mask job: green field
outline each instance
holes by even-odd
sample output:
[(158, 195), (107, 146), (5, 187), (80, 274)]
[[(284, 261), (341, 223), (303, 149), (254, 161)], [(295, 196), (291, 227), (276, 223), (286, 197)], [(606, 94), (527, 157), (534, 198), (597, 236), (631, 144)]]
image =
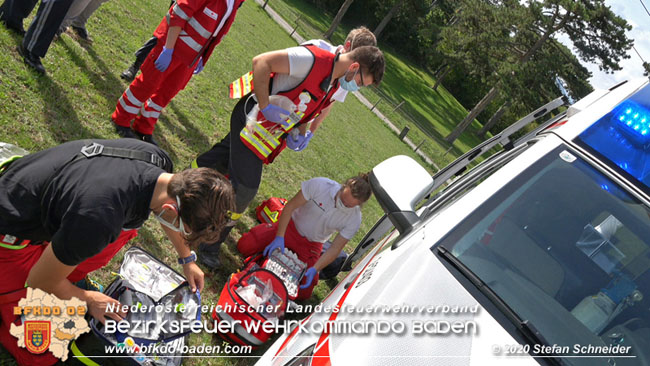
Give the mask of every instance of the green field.
[[(167, 1), (114, 0), (104, 4), (89, 22), (88, 29), (94, 42), (86, 45), (67, 33), (54, 42), (43, 61), (48, 75), (41, 76), (24, 65), (16, 50), (21, 38), (0, 26), (0, 66), (0, 141), (11, 142), (33, 151), (44, 149), (70, 140), (89, 138), (117, 138), (109, 118), (117, 100), (128, 85), (118, 76), (133, 60), (133, 53), (151, 34), (167, 10)], [(393, 132), (351, 96), (345, 104), (336, 106), (304, 152), (285, 151), (272, 165), (265, 167), (264, 177), (258, 196), (225, 245), (222, 252), (222, 268), (215, 272), (206, 272), (206, 286), (203, 299), (206, 304), (215, 303), (229, 274), (241, 267), (242, 259), (235, 249), (235, 244), (240, 235), (255, 224), (253, 208), (269, 196), (291, 197), (298, 190), (301, 181), (318, 176), (324, 176), (341, 181), (360, 172), (367, 171), (386, 158), (399, 154), (416, 156)], [(246, 1), (242, 7), (230, 32), (216, 49), (203, 71), (165, 109), (156, 129), (155, 136), (161, 146), (171, 154), (177, 170), (185, 168), (196, 155), (208, 149), (228, 132), (230, 113), (236, 101), (227, 98), (227, 85), (250, 69), (252, 56), (265, 51), (293, 46), (295, 42), (253, 1)], [(154, 220), (149, 220), (132, 244), (142, 246), (167, 263), (175, 263), (176, 255)], [(349, 245), (348, 251), (383, 213), (372, 198), (363, 208), (364, 220), (361, 230)], [(198, 359), (186, 360), (187, 365), (246, 365), (254, 363), (254, 358), (239, 359), (227, 358)], [(402, 68), (402, 61), (391, 53), (386, 77), (387, 84), (400, 83), (395, 68)], [(121, 253), (105, 268), (92, 275), (105, 284), (111, 280), (110, 272), (119, 269)], [(439, 103), (447, 103), (448, 107), (440, 119), (449, 119), (448, 113), (459, 116), (463, 114), (456, 101), (447, 93)], [(335, 282), (320, 283), (311, 301), (318, 302), (328, 293)], [(215, 342), (206, 334), (190, 338), (193, 344)], [(432, 156), (438, 165), (451, 157), (442, 160)], [(412, 101), (419, 104), (426, 98)]]
[[(408, 136), (416, 145), (424, 141), (421, 148), (438, 166), (442, 167), (482, 141), (473, 134), (481, 128), (477, 120), (468, 128), (468, 132), (460, 136), (452, 146), (443, 140), (467, 114), (467, 110), (441, 85), (436, 92), (430, 88), (436, 83), (430, 72), (414, 62), (403, 58), (399, 51), (382, 42), (380, 37), (378, 45), (386, 55), (387, 72), (383, 81), (379, 88), (364, 88), (361, 93), (372, 103), (381, 100), (377, 107), (394, 124), (401, 129), (405, 126), (411, 127)], [(292, 26), (297, 26), (296, 31), (307, 39), (322, 38), (322, 34), (329, 28), (334, 16), (317, 8), (311, 3), (304, 0), (275, 0), (268, 3)], [(342, 44), (351, 27), (342, 22), (336, 30), (331, 39), (334, 44)], [(398, 112), (393, 110), (403, 102)], [(348, 13), (344, 19), (349, 19)], [(367, 25), (372, 30), (373, 25)], [(449, 153), (445, 154), (450, 149)]]

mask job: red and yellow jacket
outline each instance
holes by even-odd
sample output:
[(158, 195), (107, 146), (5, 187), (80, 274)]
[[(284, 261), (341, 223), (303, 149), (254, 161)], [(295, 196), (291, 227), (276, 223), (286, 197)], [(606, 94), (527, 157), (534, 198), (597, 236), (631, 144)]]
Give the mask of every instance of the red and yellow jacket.
[[(293, 101), (295, 105), (300, 105), (300, 94), (305, 93), (309, 94), (311, 100), (306, 104), (307, 108), (301, 115), (299, 122), (289, 127), (283, 127), (279, 124), (272, 122), (266, 122), (258, 123), (251, 134), (245, 127), (240, 134), (241, 141), (266, 164), (270, 164), (275, 158), (286, 146), (286, 137), (290, 130), (313, 119), (322, 109), (331, 104), (330, 100), (338, 85), (338, 80), (334, 86), (330, 87), (334, 64), (337, 56), (316, 46), (310, 45), (304, 45), (314, 56), (314, 62), (310, 71), (303, 81), (291, 90), (281, 92), (276, 94), (285, 96)], [(263, 118), (260, 111), (257, 119)], [(277, 131), (282, 128), (280, 135)]]

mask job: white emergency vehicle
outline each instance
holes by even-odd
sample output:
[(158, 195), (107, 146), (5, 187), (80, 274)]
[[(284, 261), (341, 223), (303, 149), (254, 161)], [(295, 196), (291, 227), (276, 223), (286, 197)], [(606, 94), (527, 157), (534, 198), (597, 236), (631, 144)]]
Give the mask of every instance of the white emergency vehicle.
[[(376, 198), (387, 213), (362, 241), (344, 267), (367, 253), (310, 316), (275, 342), (256, 365), (290, 366), (389, 365), (650, 365), (650, 157), (650, 84), (647, 79), (622, 83), (609, 90), (597, 90), (520, 140), (509, 142), (511, 132), (563, 103), (559, 98), (468, 153), (432, 177), (412, 159), (402, 156), (390, 158), (373, 169), (371, 179)], [(506, 147), (465, 172), (468, 163), (498, 143)]]

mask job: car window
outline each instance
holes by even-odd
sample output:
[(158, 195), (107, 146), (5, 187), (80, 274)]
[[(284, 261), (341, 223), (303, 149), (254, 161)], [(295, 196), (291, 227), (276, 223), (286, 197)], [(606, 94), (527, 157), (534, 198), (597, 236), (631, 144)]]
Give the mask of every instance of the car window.
[[(438, 244), (448, 249), (514, 310), (523, 319), (530, 320), (551, 344), (572, 346), (579, 343), (604, 346), (613, 344), (636, 345), (635, 351), (650, 359), (650, 299), (645, 296), (650, 293), (650, 209), (565, 147), (560, 147), (539, 160), (506, 185), (459, 224)], [(570, 364), (600, 364), (593, 359), (571, 358)]]

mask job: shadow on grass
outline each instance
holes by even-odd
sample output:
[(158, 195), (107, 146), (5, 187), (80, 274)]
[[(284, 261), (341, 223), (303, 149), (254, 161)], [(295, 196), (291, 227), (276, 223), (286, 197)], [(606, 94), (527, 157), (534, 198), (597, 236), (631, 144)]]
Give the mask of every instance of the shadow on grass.
[(91, 138), (106, 138), (93, 131), (87, 129), (79, 118), (72, 103), (68, 99), (64, 90), (54, 81), (47, 75), (41, 75), (36, 73), (36, 71), (31, 71), (38, 76), (35, 79), (38, 84), (37, 89), (43, 101), (43, 115), (52, 137), (56, 142), (63, 143), (72, 140)]
[(160, 120), (170, 131), (174, 135), (182, 137), (185, 141), (190, 142), (196, 146), (212, 146), (212, 144), (208, 137), (199, 129), (196, 126), (177, 106), (173, 99), (165, 108), (171, 109), (176, 116), (178, 121), (184, 128), (184, 129), (176, 124), (170, 122), (168, 118), (161, 116)]
[[(166, 255), (165, 251), (169, 250), (171, 248), (167, 245), (171, 245), (171, 243), (165, 243), (161, 244), (153, 232), (152, 232), (147, 228), (143, 226), (138, 231), (138, 236), (141, 243), (141, 246), (158, 258), (164, 258)], [(169, 240), (165, 237), (165, 241)]]
[(70, 59), (78, 66), (80, 70), (88, 75), (90, 81), (99, 94), (106, 99), (109, 104), (117, 102), (124, 89), (121, 80), (114, 76), (109, 70), (111, 69), (96, 52), (90, 43), (83, 41), (77, 41), (74, 37), (70, 37), (70, 40), (78, 43), (80, 47), (84, 49), (92, 59), (96, 65), (98, 70), (102, 70), (104, 72), (95, 72), (80, 56), (65, 39), (61, 39), (57, 42), (64, 48), (69, 55)]

